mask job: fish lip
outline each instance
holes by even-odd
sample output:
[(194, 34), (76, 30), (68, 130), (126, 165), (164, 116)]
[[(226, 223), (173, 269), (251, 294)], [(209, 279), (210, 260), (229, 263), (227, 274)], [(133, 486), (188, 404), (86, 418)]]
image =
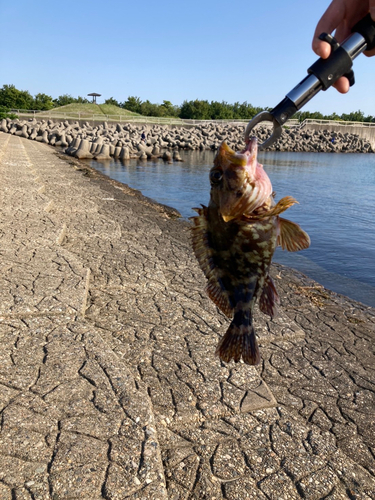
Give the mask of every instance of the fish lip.
[(258, 141), (256, 136), (252, 136), (254, 137), (251, 137), (247, 144), (245, 148), (241, 153), (249, 156), (253, 156), (255, 157), (257, 156), (258, 148)]
[(251, 179), (255, 174), (256, 168), (258, 167), (262, 168), (262, 165), (257, 161), (258, 151), (258, 141), (256, 136), (252, 136), (246, 145), (245, 149), (241, 153), (247, 158), (246, 162), (247, 162), (245, 169), (248, 171), (248, 175)]
[(251, 152), (255, 150), (253, 149), (258, 146), (257, 145), (258, 141), (256, 136), (253, 136), (249, 141), (246, 148), (248, 150)]

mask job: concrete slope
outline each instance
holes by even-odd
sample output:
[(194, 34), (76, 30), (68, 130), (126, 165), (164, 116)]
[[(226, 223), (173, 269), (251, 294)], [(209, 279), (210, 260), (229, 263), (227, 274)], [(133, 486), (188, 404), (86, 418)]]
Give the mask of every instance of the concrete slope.
[[(329, 292), (307, 278), (278, 265), (271, 271), (282, 298), (279, 317), (271, 321), (258, 312), (256, 323), (263, 361), (259, 368), (238, 364), (223, 364), (214, 355), (216, 345), (229, 323), (204, 294), (204, 279), (191, 250), (188, 224), (170, 217), (167, 210), (117, 182), (112, 181), (79, 162), (60, 155), (46, 145), (0, 133), (0, 167), (8, 195), (1, 205), (1, 264), (6, 270), (0, 279), (0, 292), (5, 299), (1, 311), (0, 411), (2, 416), (0, 438), (0, 498), (15, 498), (270, 499), (375, 498), (374, 442), (375, 380), (373, 368), (374, 310)], [(19, 213), (12, 223), (12, 213)]]
[(144, 385), (134, 377), (124, 363), (103, 340), (99, 331), (84, 319), (91, 270), (85, 262), (62, 245), (72, 220), (87, 221), (87, 214), (98, 214), (95, 202), (83, 199), (79, 183), (83, 176), (64, 167), (64, 162), (54, 163), (55, 156), (50, 149), (27, 149), (19, 138), (5, 138), (0, 134), (1, 157), (0, 172), (2, 183), (0, 212), (1, 220), (0, 243), (1, 266), (0, 287), (0, 412), (1, 416), (0, 449), (0, 499), (27, 498), (78, 498), (83, 499), (110, 498), (166, 498), (165, 483), (152, 406)]

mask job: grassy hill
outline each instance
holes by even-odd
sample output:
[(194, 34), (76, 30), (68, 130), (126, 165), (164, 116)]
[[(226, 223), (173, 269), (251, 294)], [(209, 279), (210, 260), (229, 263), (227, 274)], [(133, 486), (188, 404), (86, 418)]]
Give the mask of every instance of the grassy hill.
[(55, 108), (51, 110), (38, 113), (38, 117), (52, 117), (60, 118), (64, 117), (66, 118), (89, 119), (102, 119), (111, 118), (116, 120), (120, 117), (140, 116), (140, 115), (116, 106), (115, 105), (105, 104), (100, 105), (92, 103), (83, 104), (79, 103), (73, 103), (68, 105)]
[(102, 104), (100, 105), (96, 105), (102, 110), (103, 114), (109, 115), (116, 114), (116, 115), (120, 114), (123, 116), (141, 116), (137, 113), (135, 113), (117, 106), (109, 104)]
[[(143, 123), (174, 124), (180, 125), (182, 122), (180, 118), (154, 117), (144, 116), (110, 104), (102, 104), (100, 105), (92, 103), (83, 104), (77, 103), (73, 103), (68, 105), (55, 108), (47, 111), (33, 112), (33, 116), (38, 119), (49, 119), (62, 121), (67, 120), (80, 120), (98, 122), (126, 122)], [(18, 113), (19, 118), (30, 118), (30, 113)]]

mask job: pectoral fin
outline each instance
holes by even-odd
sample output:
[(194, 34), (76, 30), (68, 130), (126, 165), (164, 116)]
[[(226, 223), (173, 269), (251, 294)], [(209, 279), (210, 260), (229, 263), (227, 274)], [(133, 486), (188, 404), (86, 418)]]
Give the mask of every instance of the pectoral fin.
[(308, 248), (310, 245), (310, 239), (307, 233), (297, 224), (283, 218), (279, 218), (279, 233), (278, 237), (277, 244), (281, 246), (283, 250), (287, 250), (292, 252), (302, 250)]
[(207, 235), (207, 207), (202, 205), (202, 208), (193, 208), (198, 214), (198, 216), (192, 217), (193, 225), (191, 229), (192, 241), (193, 250), (202, 270), (207, 278), (208, 278), (213, 267), (212, 262), (212, 250), (209, 245)]
[(214, 253), (209, 241), (208, 234), (207, 207), (203, 206), (200, 208), (194, 209), (199, 215), (190, 219), (193, 221), (192, 234), (192, 244), (194, 252), (200, 266), (208, 281), (206, 291), (209, 297), (222, 312), (228, 317), (233, 317), (233, 309), (230, 303), (228, 293), (221, 285), (216, 267), (215, 266), (213, 257)]
[(270, 276), (267, 276), (263, 290), (261, 295), (259, 299), (259, 307), (261, 311), (265, 314), (269, 315), (271, 318), (275, 316), (277, 312), (277, 305), (280, 301), (276, 288), (272, 279)]
[(227, 291), (221, 289), (219, 284), (212, 282), (215, 280), (211, 280), (208, 284), (206, 288), (206, 292), (209, 297), (220, 310), (229, 318), (233, 318), (233, 309), (230, 303)]
[(268, 210), (261, 213), (257, 213), (253, 215), (251, 214), (246, 214), (242, 215), (247, 219), (261, 219), (268, 218), (273, 216), (277, 216), (285, 211), (292, 206), (297, 203), (298, 204), (297, 200), (290, 196), (286, 196), (281, 199), (276, 205)]

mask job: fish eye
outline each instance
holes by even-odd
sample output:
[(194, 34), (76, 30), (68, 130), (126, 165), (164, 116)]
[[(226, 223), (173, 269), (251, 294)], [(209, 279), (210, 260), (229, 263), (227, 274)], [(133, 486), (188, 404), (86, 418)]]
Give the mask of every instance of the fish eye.
[(210, 180), (211, 184), (216, 184), (220, 182), (222, 178), (223, 175), (221, 171), (219, 170), (214, 170), (210, 172)]

